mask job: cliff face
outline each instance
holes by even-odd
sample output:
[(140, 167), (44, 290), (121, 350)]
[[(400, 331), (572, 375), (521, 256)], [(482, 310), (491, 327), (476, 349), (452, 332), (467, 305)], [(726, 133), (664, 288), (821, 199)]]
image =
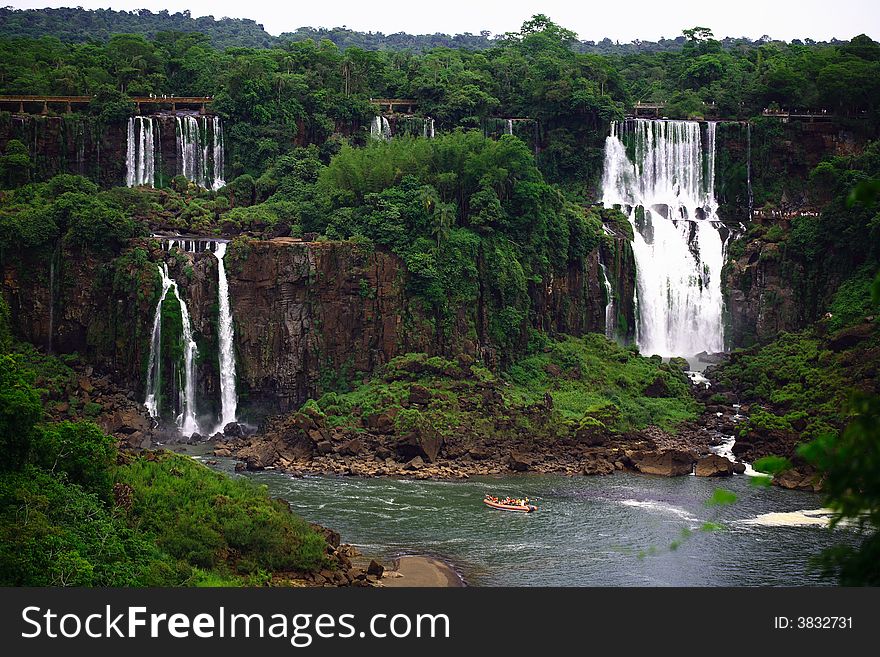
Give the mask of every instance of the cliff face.
[[(755, 238), (755, 231), (740, 230), (739, 243), (729, 245), (730, 258), (724, 270), (722, 284), (726, 302), (729, 347), (734, 348), (772, 339), (781, 332), (797, 330), (818, 319), (843, 277), (827, 271), (822, 289), (810, 283), (802, 265), (787, 259), (779, 237), (790, 232), (792, 219), (800, 215), (817, 215), (830, 200), (809, 183), (811, 170), (826, 158), (861, 153), (868, 135), (852, 126), (845, 127), (833, 121), (784, 123), (777, 119), (760, 119), (749, 128), (744, 124), (723, 124), (719, 127), (717, 179), (721, 215), (732, 225), (739, 223), (748, 230), (757, 227), (762, 236)], [(750, 179), (754, 212), (749, 218)]]
[(236, 333), (235, 338), (240, 393), (243, 405), (270, 412), (295, 408), (311, 395), (356, 372), (371, 371), (404, 349), (402, 325), (406, 307), (398, 258), (382, 252), (363, 253), (348, 243), (307, 243), (278, 239), (273, 241), (251, 242), (229, 251), (229, 287)]
[[(466, 353), (496, 365), (501, 360), (486, 337), (487, 301), (481, 297), (457, 309), (450, 325), (440, 329), (419, 301), (406, 294), (407, 273), (400, 259), (389, 252), (368, 250), (349, 242), (306, 242), (283, 238), (267, 241), (233, 241), (225, 258), (235, 331), (235, 343), (240, 409), (245, 417), (257, 421), (268, 414), (295, 409), (308, 398), (345, 385), (403, 353), (414, 351), (450, 355)], [(2, 291), (10, 306), (14, 329), (20, 337), (57, 352), (75, 352), (128, 389), (137, 400), (143, 400), (152, 326), (161, 287), (156, 262), (165, 262), (188, 307), (197, 345), (196, 380), (199, 415), (217, 417), (219, 399), (217, 259), (208, 251), (196, 253), (165, 252), (155, 240), (141, 240), (120, 256), (99, 256), (60, 248), (53, 253), (34, 253), (4, 262)], [(579, 266), (531, 288), (533, 328), (576, 335), (591, 331), (604, 332), (605, 293), (596, 250)], [(604, 254), (625, 321), (631, 322), (634, 272), (624, 239), (612, 249), (623, 255)], [(174, 376), (163, 376), (162, 393), (167, 400), (178, 396)], [(178, 364), (167, 348), (162, 353), (162, 370), (171, 373)]]
[[(88, 177), (103, 187), (125, 185), (126, 179), (127, 123), (103, 125), (94, 116), (74, 114), (59, 116), (48, 116), (0, 112), (0, 153), (4, 152), (9, 141), (13, 139), (19, 140), (27, 147), (32, 163), (31, 180), (43, 181), (63, 172)], [(158, 129), (156, 171), (163, 185), (182, 170), (179, 156), (177, 140), (177, 117), (171, 114), (153, 115)]]
[(0, 116), (0, 152), (5, 151), (8, 140), (17, 139), (27, 147), (32, 161), (32, 179), (40, 182), (60, 173), (68, 173), (86, 176), (103, 186), (124, 184), (127, 142), (125, 124), (109, 126), (100, 125), (94, 117), (75, 115), (55, 116), (25, 115), (2, 112)]

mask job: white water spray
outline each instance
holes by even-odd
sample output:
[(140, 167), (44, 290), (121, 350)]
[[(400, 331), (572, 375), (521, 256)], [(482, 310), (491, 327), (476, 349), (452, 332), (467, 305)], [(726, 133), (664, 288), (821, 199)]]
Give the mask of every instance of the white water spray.
[(221, 242), (217, 244), (214, 254), (218, 261), (219, 332), (219, 353), (221, 404), (220, 431), (227, 424), (237, 421), (236, 371), (234, 349), (234, 329), (230, 305), (228, 283), (224, 261), (227, 245)]
[(159, 142), (159, 131), (158, 124), (150, 117), (137, 116), (129, 118), (127, 132), (126, 165), (126, 183), (128, 187), (145, 186), (153, 186), (155, 174), (155, 155), (156, 147)]
[(196, 418), (196, 402), (194, 365), (197, 349), (194, 339), (188, 307), (181, 297), (176, 283), (169, 275), (167, 264), (163, 263), (158, 266), (161, 279), (162, 290), (153, 322), (150, 353), (148, 362), (147, 395), (144, 403), (151, 417), (159, 419), (159, 399), (161, 383), (161, 312), (163, 303), (170, 291), (174, 294), (180, 305), (182, 324), (182, 340), (184, 348), (184, 378), (180, 393), (179, 404), (181, 411), (176, 420), (177, 426), (185, 436), (200, 431)]
[[(702, 351), (717, 352), (724, 349), (722, 312), (723, 304), (720, 281), (724, 255), (724, 245), (714, 192), (715, 168), (715, 123), (708, 122), (704, 141), (698, 122), (637, 119), (612, 123), (610, 136), (606, 139), (603, 184), (603, 202), (606, 207), (620, 205), (634, 226), (633, 252), (636, 260), (638, 309), (637, 342), (642, 352), (667, 356), (691, 356)], [(628, 157), (625, 142), (635, 148), (633, 160)]]

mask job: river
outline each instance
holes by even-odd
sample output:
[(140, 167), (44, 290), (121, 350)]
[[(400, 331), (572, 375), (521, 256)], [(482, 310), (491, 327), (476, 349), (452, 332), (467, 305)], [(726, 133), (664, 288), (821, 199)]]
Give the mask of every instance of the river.
[[(853, 541), (852, 533), (844, 529), (829, 531), (821, 520), (819, 495), (753, 486), (745, 475), (725, 480), (690, 477), (665, 478), (625, 473), (602, 477), (572, 477), (538, 475), (474, 478), (461, 482), (351, 477), (294, 477), (275, 471), (240, 473), (267, 488), (271, 495), (286, 499), (300, 516), (340, 531), (343, 540), (358, 547), (364, 554), (388, 559), (406, 553), (435, 555), (451, 563), (470, 586), (782, 586), (831, 584), (810, 568), (810, 558), (837, 541)], [(480, 503), (484, 494), (530, 496), (540, 508), (536, 513), (524, 514), (493, 510)], [(733, 491), (739, 497), (734, 504), (720, 508), (705, 505), (717, 486)], [(199, 456), (216, 462), (216, 468), (234, 475), (232, 460)], [(699, 527), (709, 521), (723, 524), (724, 530), (704, 532)], [(687, 529), (693, 532), (675, 549), (670, 549)]]

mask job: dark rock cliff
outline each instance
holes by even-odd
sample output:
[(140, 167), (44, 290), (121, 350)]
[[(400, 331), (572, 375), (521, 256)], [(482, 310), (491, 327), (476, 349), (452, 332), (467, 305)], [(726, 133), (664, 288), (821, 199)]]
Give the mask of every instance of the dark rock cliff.
[[(407, 272), (398, 256), (349, 242), (304, 242), (286, 237), (267, 241), (237, 240), (230, 245), (226, 261), (234, 323), (239, 403), (245, 416), (257, 422), (268, 414), (297, 408), (308, 398), (348, 384), (400, 354), (413, 351), (451, 355), (464, 353), (499, 362), (483, 325), (488, 312), (483, 297), (456, 310), (454, 320), (442, 338), (418, 300), (407, 295)], [(14, 329), (20, 337), (57, 352), (76, 352), (131, 391), (136, 399), (143, 400), (152, 324), (161, 288), (156, 262), (166, 262), (188, 306), (199, 351), (196, 361), (199, 415), (217, 415), (219, 399), (217, 261), (211, 252), (195, 254), (163, 251), (155, 240), (138, 240), (122, 255), (101, 257), (68, 249), (26, 255), (4, 261), (2, 292), (9, 303)], [(604, 332), (605, 293), (598, 267), (599, 251), (594, 251), (577, 267), (531, 288), (533, 328), (553, 333)], [(633, 261), (625, 239), (617, 239), (604, 255), (625, 320), (632, 327)], [(170, 376), (163, 392), (169, 399), (177, 396)], [(173, 370), (174, 362), (163, 363), (167, 372)]]

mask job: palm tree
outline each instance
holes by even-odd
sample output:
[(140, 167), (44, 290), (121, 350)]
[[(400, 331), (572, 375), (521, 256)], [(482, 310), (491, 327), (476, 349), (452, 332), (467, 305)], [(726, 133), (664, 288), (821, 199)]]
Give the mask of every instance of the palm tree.
[(447, 239), (455, 221), (456, 213), (456, 206), (452, 203), (437, 203), (433, 216), (435, 222), (431, 233), (437, 237), (437, 249), (439, 250), (442, 241)]

